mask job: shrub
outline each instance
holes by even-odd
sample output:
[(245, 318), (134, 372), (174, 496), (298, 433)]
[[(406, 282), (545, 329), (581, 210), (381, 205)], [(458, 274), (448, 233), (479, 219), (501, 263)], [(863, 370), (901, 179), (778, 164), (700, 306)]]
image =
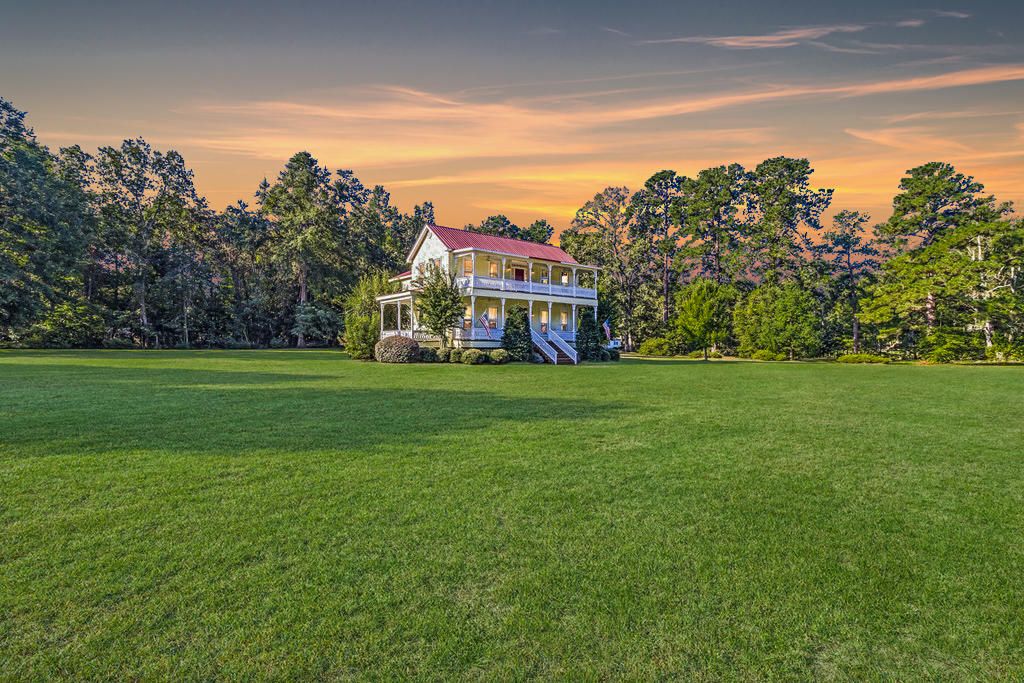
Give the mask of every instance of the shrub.
[(436, 363), (439, 359), (437, 350), (431, 347), (421, 347), (419, 351), (419, 361), (425, 363)]
[(671, 356), (671, 351), (670, 341), (662, 337), (651, 337), (640, 344), (638, 351), (639, 355), (652, 356)]
[(580, 314), (576, 338), (576, 349), (580, 360), (600, 360), (601, 334), (592, 312), (584, 309)]
[(451, 363), (457, 363), (461, 362), (461, 357), (464, 349), (458, 348), (452, 348), (449, 352), (448, 361)]
[(474, 348), (470, 348), (463, 351), (461, 355), (461, 363), (472, 365), (486, 363), (488, 359), (487, 354), (482, 351), (482, 350)]
[(344, 343), (345, 349), (353, 359), (362, 360), (373, 360), (375, 344), (380, 340), (380, 318), (379, 313), (367, 316), (351, 312), (345, 316), (345, 331), (338, 340)]
[(512, 360), (522, 361), (528, 359), (532, 349), (532, 340), (529, 328), (529, 323), (526, 308), (519, 306), (513, 306), (507, 312), (501, 342), (501, 346), (510, 356)]
[(787, 358), (786, 354), (773, 352), (769, 350), (762, 349), (753, 352), (750, 357), (754, 360), (763, 361), (783, 361)]
[(611, 355), (608, 349), (600, 349), (598, 360), (602, 362), (607, 362), (611, 360)]
[(446, 348), (436, 349), (437, 362), (445, 363), (449, 362), (451, 349)]
[(510, 354), (504, 349), (493, 349), (489, 354), (491, 362), (497, 364), (504, 364), (510, 361)]
[(608, 349), (609, 356), (611, 361), (619, 361), (621, 357), (620, 349)]
[(721, 352), (717, 351), (710, 351), (708, 355), (709, 357), (710, 358), (719, 359), (723, 358), (723, 354)]
[(856, 364), (875, 363), (885, 364), (890, 362), (890, 359), (886, 357), (864, 353), (858, 353), (854, 354), (847, 354), (839, 356), (836, 361), (840, 363)]
[(689, 352), (686, 356), (687, 358), (696, 359), (703, 359), (704, 355), (703, 350), (699, 349)]
[(534, 352), (530, 354), (529, 361), (536, 364), (541, 364), (545, 363), (544, 357), (540, 353)]
[(391, 336), (383, 339), (375, 345), (374, 356), (377, 361), (383, 363), (416, 363), (420, 357), (420, 351), (419, 344), (412, 339), (402, 336)]
[(136, 345), (130, 340), (118, 337), (103, 339), (102, 344), (103, 348), (110, 349), (131, 349), (136, 348)]
[(105, 323), (97, 308), (84, 301), (72, 301), (58, 304), (51, 309), (41, 321), (34, 325), (29, 334), (29, 340), (32, 345), (55, 348), (85, 348), (94, 347), (102, 343), (106, 330)]

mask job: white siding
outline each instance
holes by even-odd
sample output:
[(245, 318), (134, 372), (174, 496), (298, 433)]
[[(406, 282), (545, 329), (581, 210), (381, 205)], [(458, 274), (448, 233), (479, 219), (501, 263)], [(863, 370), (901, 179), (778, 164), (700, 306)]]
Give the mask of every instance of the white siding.
[(418, 277), (422, 272), (425, 273), (427, 263), (432, 259), (439, 258), (444, 269), (447, 270), (450, 268), (449, 259), (449, 253), (444, 245), (441, 241), (433, 232), (428, 230), (422, 244), (417, 252), (414, 256), (411, 269), (414, 278)]

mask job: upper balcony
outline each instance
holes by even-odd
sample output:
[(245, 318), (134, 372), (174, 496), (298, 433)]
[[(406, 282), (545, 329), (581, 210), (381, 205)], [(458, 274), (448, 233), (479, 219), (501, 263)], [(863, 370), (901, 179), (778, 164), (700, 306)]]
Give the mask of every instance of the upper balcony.
[(598, 267), (572, 263), (560, 263), (536, 260), (474, 250), (453, 254), (452, 265), (458, 285), (465, 295), (480, 290), (491, 292), (510, 292), (593, 300), (597, 298)]
[(596, 289), (579, 285), (553, 284), (543, 279), (539, 281), (520, 280), (477, 275), (457, 276), (456, 283), (465, 294), (469, 290), (484, 290), (500, 292), (514, 292), (532, 294), (543, 294), (574, 298), (597, 299)]

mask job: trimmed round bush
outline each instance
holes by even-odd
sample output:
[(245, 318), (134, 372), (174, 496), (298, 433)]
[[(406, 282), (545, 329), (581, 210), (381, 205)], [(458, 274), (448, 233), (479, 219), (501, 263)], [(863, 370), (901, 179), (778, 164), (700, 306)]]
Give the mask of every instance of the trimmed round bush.
[(487, 354), (482, 351), (482, 350), (474, 348), (470, 348), (463, 351), (461, 355), (461, 363), (472, 365), (486, 363), (488, 359)]
[(599, 360), (603, 362), (607, 362), (611, 360), (611, 356), (610, 352), (606, 349), (601, 349), (599, 353)]
[(765, 361), (784, 361), (788, 357), (783, 353), (777, 353), (767, 350), (756, 350), (751, 356), (752, 360)]
[(449, 360), (451, 349), (443, 348), (436, 351), (437, 358), (437, 362), (445, 363), (449, 362)]
[(510, 361), (510, 353), (504, 349), (498, 348), (500, 349), (495, 349), (489, 352), (490, 362), (497, 364), (504, 364)]
[(374, 346), (374, 358), (380, 363), (414, 363), (420, 360), (420, 346), (415, 340), (402, 336), (391, 336), (381, 340)]
[(638, 349), (639, 355), (652, 356), (668, 356), (672, 355), (669, 341), (662, 337), (652, 337), (642, 342)]
[(431, 347), (421, 347), (419, 351), (419, 362), (432, 363), (438, 362), (438, 355), (437, 350)]
[(836, 361), (840, 363), (855, 364), (886, 364), (890, 362), (889, 358), (872, 354), (860, 353), (855, 354), (847, 354), (839, 356)]
[(621, 357), (620, 349), (608, 349), (609, 356), (611, 361), (619, 361)]
[(448, 362), (453, 363), (457, 363), (461, 362), (461, 357), (464, 349), (458, 348), (452, 348), (449, 352)]
[(698, 349), (690, 352), (687, 354), (687, 358), (696, 359), (703, 359), (704, 354), (702, 349)]
[(719, 359), (723, 358), (723, 354), (721, 352), (717, 351), (713, 351), (709, 352), (709, 358)]

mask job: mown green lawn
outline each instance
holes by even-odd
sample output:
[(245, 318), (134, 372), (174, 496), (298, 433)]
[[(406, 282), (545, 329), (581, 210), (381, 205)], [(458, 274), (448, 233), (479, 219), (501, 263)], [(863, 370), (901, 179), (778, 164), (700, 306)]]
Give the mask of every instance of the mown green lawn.
[(1002, 368), (631, 361), (589, 366), (385, 366), (349, 361), (337, 352), (36, 352), (0, 351), (0, 679), (527, 679), (694, 678), (717, 679), (1021, 679), (1024, 675), (1024, 369)]

